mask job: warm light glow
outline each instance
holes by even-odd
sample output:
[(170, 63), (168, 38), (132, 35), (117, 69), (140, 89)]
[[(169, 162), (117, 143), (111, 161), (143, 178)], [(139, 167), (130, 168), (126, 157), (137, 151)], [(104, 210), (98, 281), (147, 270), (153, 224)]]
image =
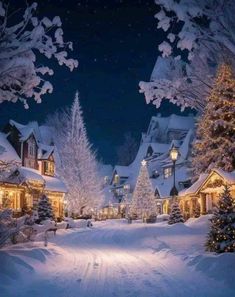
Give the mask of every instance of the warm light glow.
[(176, 161), (178, 158), (179, 153), (177, 148), (173, 146), (171, 150), (170, 151), (170, 156), (172, 160), (172, 161)]

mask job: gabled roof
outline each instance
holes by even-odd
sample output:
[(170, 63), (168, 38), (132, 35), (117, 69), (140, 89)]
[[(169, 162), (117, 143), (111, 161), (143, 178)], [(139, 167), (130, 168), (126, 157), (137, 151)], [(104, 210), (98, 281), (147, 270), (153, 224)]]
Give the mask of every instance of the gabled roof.
[(220, 176), (230, 185), (234, 185), (235, 183), (235, 171), (228, 173), (230, 172), (225, 172), (224, 170), (220, 169), (212, 169), (210, 173), (208, 174), (202, 174), (200, 175), (198, 180), (190, 187), (181, 191), (180, 191), (179, 195), (182, 196), (194, 194), (197, 194), (199, 190), (203, 187), (213, 174), (216, 173)]
[(117, 175), (118, 174), (120, 177), (129, 177), (130, 173), (130, 169), (129, 166), (124, 166), (116, 165), (114, 168), (114, 173), (115, 171)]
[(183, 190), (179, 192), (179, 196), (183, 196), (187, 195), (194, 194), (199, 190), (204, 183), (208, 176), (208, 174), (201, 174), (199, 178), (193, 185), (186, 189), (183, 189)]
[(15, 150), (12, 146), (7, 139), (7, 135), (3, 133), (0, 132), (0, 160), (4, 161), (5, 162), (11, 162), (13, 161), (18, 163), (21, 164), (21, 160)]
[[(170, 197), (170, 193), (174, 183), (173, 179), (173, 175), (169, 176), (171, 177), (166, 178), (165, 179), (163, 175), (160, 175), (159, 177), (155, 179), (151, 179), (152, 184), (155, 191), (157, 190), (160, 196), (160, 198), (165, 198)], [(175, 176), (176, 180), (175, 184), (178, 189), (179, 182), (185, 181), (189, 179), (189, 175), (186, 167), (183, 166), (179, 168), (176, 168)]]
[(9, 122), (11, 126), (15, 126), (16, 128), (20, 133), (20, 141), (25, 141), (32, 135), (34, 135), (35, 139), (37, 143), (40, 142), (39, 136), (36, 134), (35, 129), (35, 122), (30, 123), (27, 125), (23, 125), (13, 120), (10, 120)]
[(46, 145), (40, 143), (39, 146), (38, 155), (38, 159), (41, 160), (47, 160), (54, 151), (54, 146), (50, 146)]

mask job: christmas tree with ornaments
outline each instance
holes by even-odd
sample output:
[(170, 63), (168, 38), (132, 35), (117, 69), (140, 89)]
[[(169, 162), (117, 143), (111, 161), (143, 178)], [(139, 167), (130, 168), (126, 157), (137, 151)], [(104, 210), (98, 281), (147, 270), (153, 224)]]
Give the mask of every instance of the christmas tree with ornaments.
[(225, 186), (224, 190), (219, 200), (218, 205), (218, 209), (216, 209), (213, 216), (210, 221), (211, 221), (211, 226), (206, 244), (206, 250), (212, 252), (220, 253), (227, 252), (235, 252), (235, 213), (234, 200), (231, 195), (228, 186)]
[(141, 164), (141, 166), (140, 170), (135, 189), (134, 190), (133, 196), (130, 208), (130, 213), (131, 217), (136, 217), (143, 220), (156, 216), (157, 212), (157, 208), (156, 199), (154, 195), (154, 194), (147, 167), (147, 163), (144, 159)]

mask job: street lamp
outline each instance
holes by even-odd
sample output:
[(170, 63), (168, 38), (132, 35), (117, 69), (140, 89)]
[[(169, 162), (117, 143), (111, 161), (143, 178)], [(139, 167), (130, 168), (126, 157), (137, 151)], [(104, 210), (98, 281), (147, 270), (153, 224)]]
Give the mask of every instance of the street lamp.
[(125, 184), (124, 187), (124, 199), (123, 203), (124, 201), (125, 211), (125, 215), (126, 219), (128, 217), (129, 209), (129, 198), (130, 188), (130, 184)]
[(179, 152), (177, 148), (173, 145), (173, 146), (170, 151), (170, 155), (171, 159), (173, 162), (173, 188), (171, 190), (170, 195), (173, 196), (173, 197), (178, 195), (178, 191), (175, 185), (175, 164), (178, 158), (179, 154)]

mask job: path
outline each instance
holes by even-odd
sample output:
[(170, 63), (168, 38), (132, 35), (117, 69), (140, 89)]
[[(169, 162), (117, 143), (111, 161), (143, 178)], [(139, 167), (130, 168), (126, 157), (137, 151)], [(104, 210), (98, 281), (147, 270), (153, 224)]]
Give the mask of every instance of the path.
[(157, 227), (140, 225), (131, 226), (120, 223), (99, 223), (97, 227), (81, 231), (73, 230), (61, 231), (55, 238), (51, 238), (49, 247), (50, 255), (46, 255), (45, 261), (36, 261), (39, 256), (35, 256), (36, 260), (31, 262), (34, 272), (27, 274), (16, 294), (16, 289), (12, 289), (10, 297), (108, 297), (187, 297), (203, 297), (207, 296), (222, 297), (224, 292), (224, 287), (222, 283), (217, 283), (200, 272), (195, 272), (185, 261), (187, 250), (187, 244), (183, 245), (185, 250), (176, 249), (175, 237), (165, 236), (163, 232), (157, 232)]

